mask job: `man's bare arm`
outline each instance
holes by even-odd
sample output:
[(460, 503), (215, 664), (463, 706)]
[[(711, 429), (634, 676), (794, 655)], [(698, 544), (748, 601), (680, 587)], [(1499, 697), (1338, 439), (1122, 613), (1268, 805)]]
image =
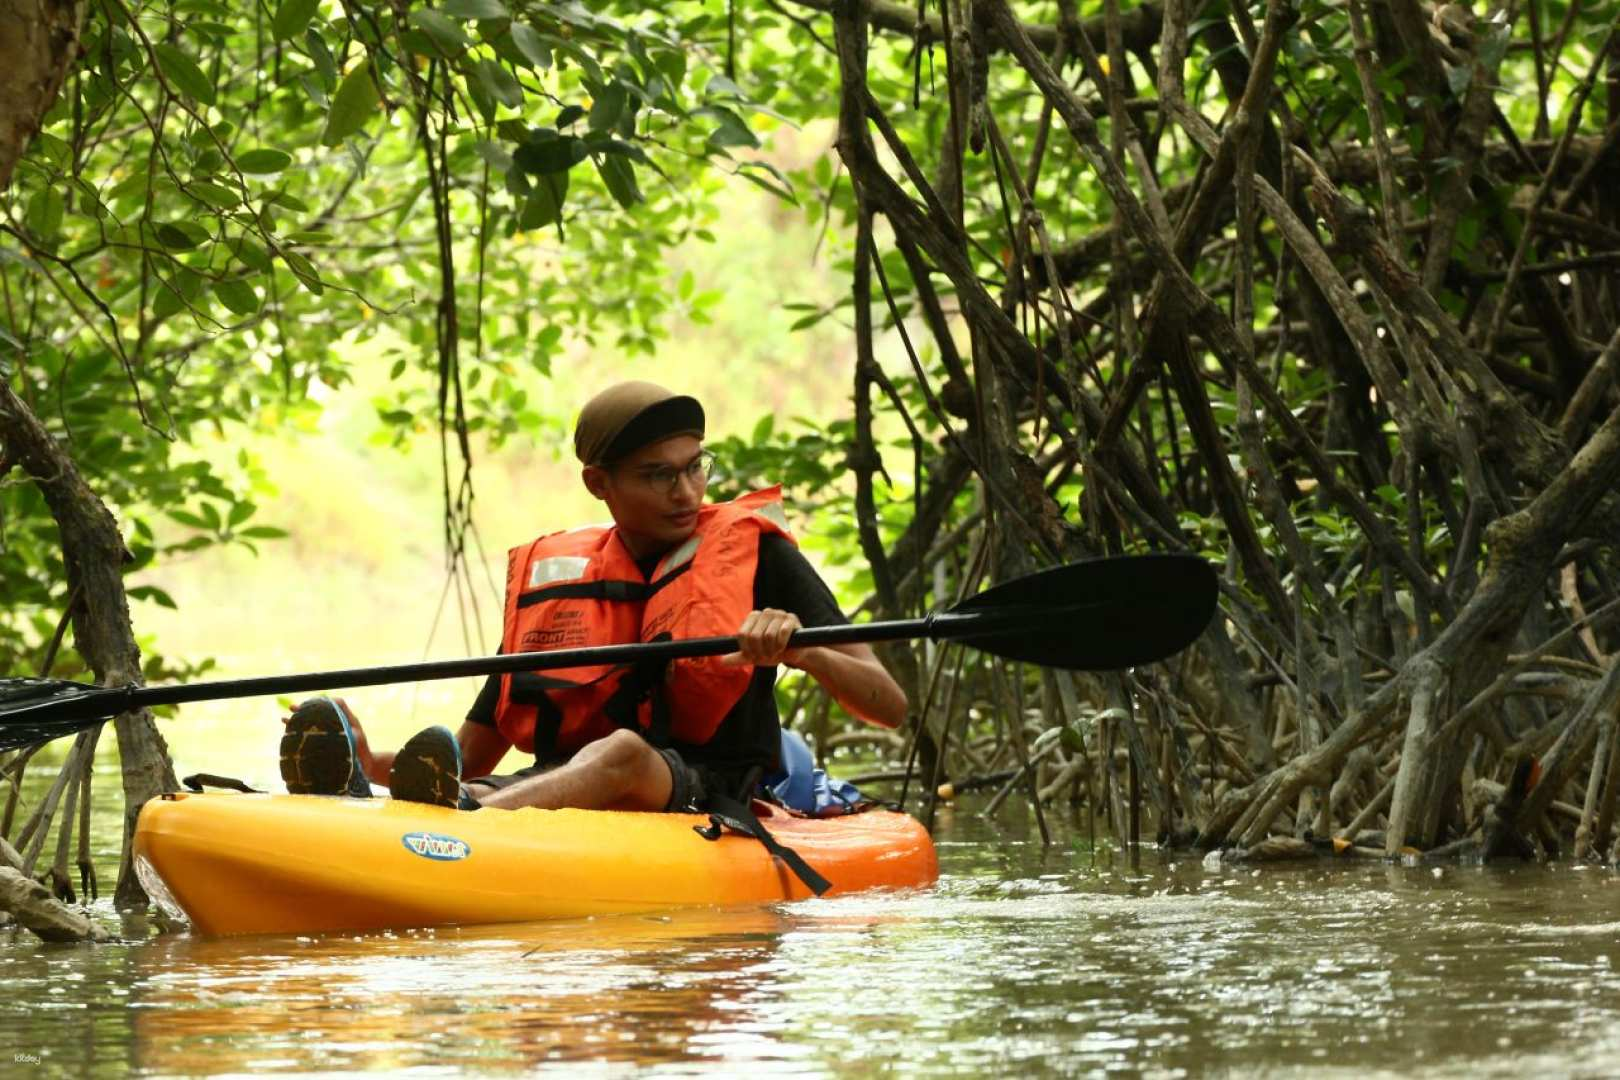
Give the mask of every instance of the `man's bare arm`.
[(862, 720), (887, 728), (898, 728), (904, 721), (908, 711), (908, 702), (903, 691), (866, 643), (816, 646), (794, 651), (798, 654), (786, 663), (809, 674), (823, 686), (846, 711)]
[(726, 662), (736, 665), (770, 666), (781, 663), (810, 673), (850, 714), (881, 727), (896, 728), (903, 723), (909, 707), (904, 693), (867, 644), (811, 646), (794, 650), (786, 646), (793, 632), (803, 627), (798, 617), (790, 612), (768, 608), (750, 613), (738, 631), (739, 651), (725, 658)]

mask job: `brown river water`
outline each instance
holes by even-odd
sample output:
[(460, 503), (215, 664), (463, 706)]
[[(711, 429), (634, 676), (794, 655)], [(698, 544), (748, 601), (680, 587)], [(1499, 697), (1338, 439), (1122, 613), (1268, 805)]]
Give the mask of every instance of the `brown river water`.
[[(684, 910), (663, 916), (354, 936), (206, 940), (173, 933), (104, 946), (46, 946), (19, 932), (0, 929), (0, 1076), (381, 1072), (418, 1076), (546, 1072), (564, 1075), (1248, 1075), (1620, 1076), (1620, 875), (1607, 869), (1554, 866), (1221, 865), (1145, 848), (1137, 863), (1071, 839), (1044, 849), (1015, 814), (991, 824), (967, 803), (941, 811), (937, 832), (943, 877), (931, 891), (861, 895), (742, 910)], [(110, 882), (116, 839), (102, 836), (100, 857)], [(104, 899), (96, 909), (110, 926), (119, 922)]]

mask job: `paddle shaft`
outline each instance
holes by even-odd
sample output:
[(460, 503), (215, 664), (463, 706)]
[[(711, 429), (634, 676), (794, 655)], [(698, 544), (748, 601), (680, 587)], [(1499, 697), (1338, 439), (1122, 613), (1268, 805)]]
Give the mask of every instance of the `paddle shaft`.
[[(738, 651), (738, 638), (727, 636), (588, 647), (240, 679), (207, 681), (173, 686), (100, 688), (77, 700), (45, 702), (8, 710), (6, 719), (25, 723), (32, 714), (62, 719), (89, 719), (112, 716), (141, 707), (463, 677), (724, 655)], [(1017, 632), (1058, 619), (1073, 619), (1099, 607), (1093, 603), (1034, 609), (1004, 609), (975, 612), (936, 612), (922, 618), (807, 628), (796, 631), (789, 640), (789, 647), (869, 643), (926, 637), (936, 640)]]

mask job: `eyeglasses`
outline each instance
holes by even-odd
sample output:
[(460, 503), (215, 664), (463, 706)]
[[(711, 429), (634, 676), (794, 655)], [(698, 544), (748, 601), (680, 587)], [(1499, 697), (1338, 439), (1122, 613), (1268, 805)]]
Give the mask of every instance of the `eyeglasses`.
[(706, 450), (701, 452), (683, 467), (665, 465), (642, 467), (633, 471), (632, 475), (655, 492), (672, 497), (683, 480), (691, 480), (700, 490), (705, 488), (714, 469), (716, 458), (712, 452)]

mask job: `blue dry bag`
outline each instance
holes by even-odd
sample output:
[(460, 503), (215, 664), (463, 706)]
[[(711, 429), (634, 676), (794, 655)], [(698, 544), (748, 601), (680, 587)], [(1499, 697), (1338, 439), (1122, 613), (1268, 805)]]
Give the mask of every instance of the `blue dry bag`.
[(783, 729), (781, 733), (781, 770), (763, 779), (762, 785), (782, 806), (816, 817), (837, 816), (859, 809), (863, 801), (861, 794), (853, 785), (833, 778), (816, 766), (813, 754), (804, 739), (795, 732)]

